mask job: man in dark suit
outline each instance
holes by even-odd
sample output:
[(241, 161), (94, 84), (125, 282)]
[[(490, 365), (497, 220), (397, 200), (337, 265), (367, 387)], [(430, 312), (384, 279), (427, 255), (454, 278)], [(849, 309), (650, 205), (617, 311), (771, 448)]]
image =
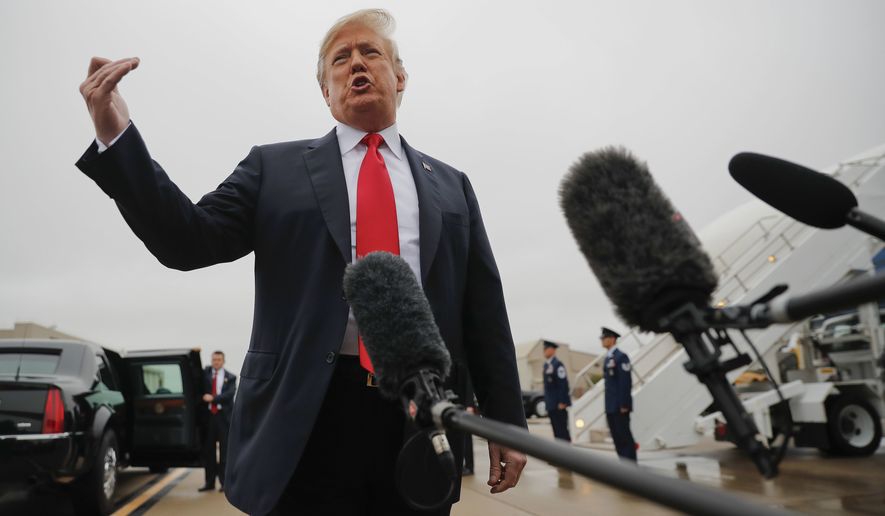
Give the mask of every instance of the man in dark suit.
[(552, 342), (544, 340), (543, 345), (543, 351), (546, 359), (543, 370), (545, 403), (555, 438), (571, 442), (570, 434), (568, 428), (568, 414), (567, 410), (571, 403), (566, 367), (555, 355), (558, 345)]
[[(231, 416), (236, 388), (236, 375), (224, 369), (225, 357), (223, 351), (215, 351), (212, 355), (211, 366), (207, 366), (204, 370), (202, 401), (206, 402), (205, 410), (208, 422), (206, 429), (207, 434), (204, 444), (204, 455), (205, 483), (198, 491), (214, 490), (216, 475), (221, 486), (219, 490), (223, 492), (225, 480), (224, 476), (226, 460), (228, 436)], [(219, 449), (216, 454), (216, 442)]]
[[(393, 19), (383, 10), (364, 10), (341, 19), (328, 32), (319, 52), (317, 77), (324, 98), (338, 126), (322, 138), (255, 147), (224, 182), (194, 205), (174, 184), (148, 152), (115, 85), (138, 64), (137, 58), (114, 61), (94, 57), (81, 90), (95, 124), (97, 139), (77, 164), (116, 203), (128, 224), (160, 262), (175, 269), (191, 270), (255, 253), (255, 308), (252, 338), (241, 372), (240, 390), (231, 423), (225, 494), (235, 506), (249, 513), (411, 514), (392, 486), (395, 457), (403, 437), (404, 417), (397, 403), (382, 399), (372, 385), (371, 364), (361, 355), (356, 326), (341, 290), (345, 265), (372, 250), (389, 249), (403, 255), (421, 283), (454, 364), (447, 386), (459, 392), (460, 376), (470, 372), (482, 413), (487, 417), (525, 427), (514, 352), (499, 275), (472, 187), (464, 173), (409, 146), (397, 131), (396, 113), (407, 78), (392, 35)], [(523, 454), (489, 442), (491, 492), (499, 493), (516, 485), (526, 460)], [(449, 435), (456, 458), (460, 462), (464, 435)], [(458, 485), (450, 501), (459, 499)]]
[(614, 347), (620, 335), (616, 332), (603, 326), (600, 338), (603, 347), (607, 350), (604, 366), (605, 390), (605, 407), (607, 421), (618, 456), (635, 462), (637, 458), (636, 444), (633, 438), (630, 428), (630, 412), (632, 412), (632, 375), (629, 357), (618, 349)]

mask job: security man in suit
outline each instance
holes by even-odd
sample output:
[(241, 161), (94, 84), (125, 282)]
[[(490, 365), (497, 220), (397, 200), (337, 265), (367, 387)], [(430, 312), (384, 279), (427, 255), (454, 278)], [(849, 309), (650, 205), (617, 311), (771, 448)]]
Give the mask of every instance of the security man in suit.
[(566, 369), (564, 365), (555, 355), (558, 345), (549, 341), (543, 341), (543, 350), (546, 360), (544, 364), (544, 386), (545, 402), (555, 437), (571, 442), (570, 434), (568, 428), (568, 418), (567, 407), (571, 406), (570, 392)]
[[(394, 485), (397, 457), (405, 436), (403, 411), (398, 403), (382, 398), (372, 377), (374, 371), (341, 288), (345, 267), (368, 253), (381, 250), (399, 254), (409, 264), (423, 288), (454, 365), (447, 386), (457, 393), (462, 375), (470, 374), (483, 415), (491, 419), (526, 427), (515, 356), (500, 276), (473, 189), (465, 173), (410, 146), (400, 133), (396, 114), (408, 79), (393, 35), (394, 20), (385, 10), (371, 9), (348, 14), (332, 26), (323, 38), (317, 58), (318, 88), (337, 125), (322, 138), (255, 146), (229, 177), (195, 203), (179, 189), (148, 151), (117, 86), (140, 62), (135, 58), (113, 61), (94, 57), (80, 89), (96, 129), (96, 138), (76, 165), (114, 201), (130, 227), (162, 264), (182, 271), (235, 260), (254, 252), (255, 298), (252, 337), (240, 373), (239, 393), (232, 412), (224, 490), (227, 500), (248, 514), (416, 514), (405, 503)], [(526, 462), (525, 454), (490, 441), (488, 486), (493, 494), (516, 487)], [(463, 457), (464, 435), (451, 433), (450, 442), (457, 461)], [(459, 500), (460, 483), (455, 483), (449, 503)], [(460, 142), (455, 126), (446, 137)], [(449, 505), (437, 512), (448, 515)]]
[(607, 351), (604, 366), (605, 388), (605, 405), (607, 422), (619, 457), (633, 461), (637, 461), (636, 445), (630, 429), (630, 413), (632, 409), (632, 389), (631, 366), (628, 356), (615, 347), (619, 334), (608, 328), (602, 327), (601, 339), (602, 345)]
[[(224, 491), (224, 475), (226, 460), (228, 435), (236, 387), (236, 375), (224, 369), (225, 357), (223, 351), (215, 351), (212, 356), (211, 366), (207, 366), (204, 370), (203, 387), (204, 394), (202, 399), (206, 404), (206, 412), (208, 417), (207, 432), (203, 450), (204, 455), (205, 483), (198, 491), (205, 491), (214, 490), (216, 475), (221, 486), (219, 491)], [(216, 457), (216, 442), (220, 448), (220, 457)]]

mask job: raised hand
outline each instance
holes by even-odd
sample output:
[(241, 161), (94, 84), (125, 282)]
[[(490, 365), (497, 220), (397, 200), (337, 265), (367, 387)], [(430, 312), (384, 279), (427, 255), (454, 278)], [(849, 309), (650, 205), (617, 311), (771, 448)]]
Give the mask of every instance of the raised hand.
[(138, 67), (140, 60), (136, 58), (127, 58), (114, 61), (99, 57), (93, 57), (90, 62), (86, 80), (80, 85), (79, 89), (85, 101), (95, 127), (97, 138), (103, 143), (107, 145), (126, 128), (129, 122), (129, 113), (127, 105), (117, 89), (117, 85), (124, 76), (132, 70)]

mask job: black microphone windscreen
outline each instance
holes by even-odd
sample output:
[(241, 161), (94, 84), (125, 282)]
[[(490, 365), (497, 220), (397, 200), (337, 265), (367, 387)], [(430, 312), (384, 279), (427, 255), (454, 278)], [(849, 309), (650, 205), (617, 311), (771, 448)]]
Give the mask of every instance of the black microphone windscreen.
[(560, 203), (575, 239), (604, 290), (624, 322), (645, 331), (660, 331), (656, 321), (670, 310), (686, 302), (706, 305), (718, 281), (711, 262), (692, 230), (655, 183), (645, 164), (641, 163), (626, 149), (619, 147), (608, 147), (584, 155), (573, 165), (561, 184)]
[(849, 211), (858, 206), (857, 198), (848, 187), (832, 177), (781, 159), (754, 153), (739, 153), (732, 158), (729, 164), (730, 174), (737, 182), (760, 199), (773, 207), (799, 221), (815, 227), (829, 229), (845, 226)]
[(448, 375), (451, 364), (451, 358), (437, 327), (428, 301), (409, 265), (401, 257), (385, 252), (373, 252), (347, 267), (344, 277), (344, 292), (354, 314), (359, 330), (375, 371), (381, 393), (391, 399), (399, 399), (399, 389), (404, 379), (423, 369), (437, 373), (442, 380)]

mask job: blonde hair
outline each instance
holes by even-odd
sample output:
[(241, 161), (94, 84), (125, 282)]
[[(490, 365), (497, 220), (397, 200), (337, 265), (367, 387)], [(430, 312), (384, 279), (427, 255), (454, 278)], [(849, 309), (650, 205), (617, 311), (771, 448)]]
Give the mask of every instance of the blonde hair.
[[(395, 20), (389, 12), (383, 9), (363, 9), (344, 16), (339, 19), (329, 28), (320, 45), (317, 63), (317, 81), (322, 89), (325, 85), (325, 68), (324, 61), (331, 44), (341, 30), (347, 25), (359, 25), (369, 28), (382, 38), (389, 46), (392, 53), (394, 67), (397, 74), (401, 73), (407, 81), (408, 76), (399, 53), (397, 44), (392, 36), (396, 26)], [(402, 91), (397, 94), (398, 106), (402, 100)]]

